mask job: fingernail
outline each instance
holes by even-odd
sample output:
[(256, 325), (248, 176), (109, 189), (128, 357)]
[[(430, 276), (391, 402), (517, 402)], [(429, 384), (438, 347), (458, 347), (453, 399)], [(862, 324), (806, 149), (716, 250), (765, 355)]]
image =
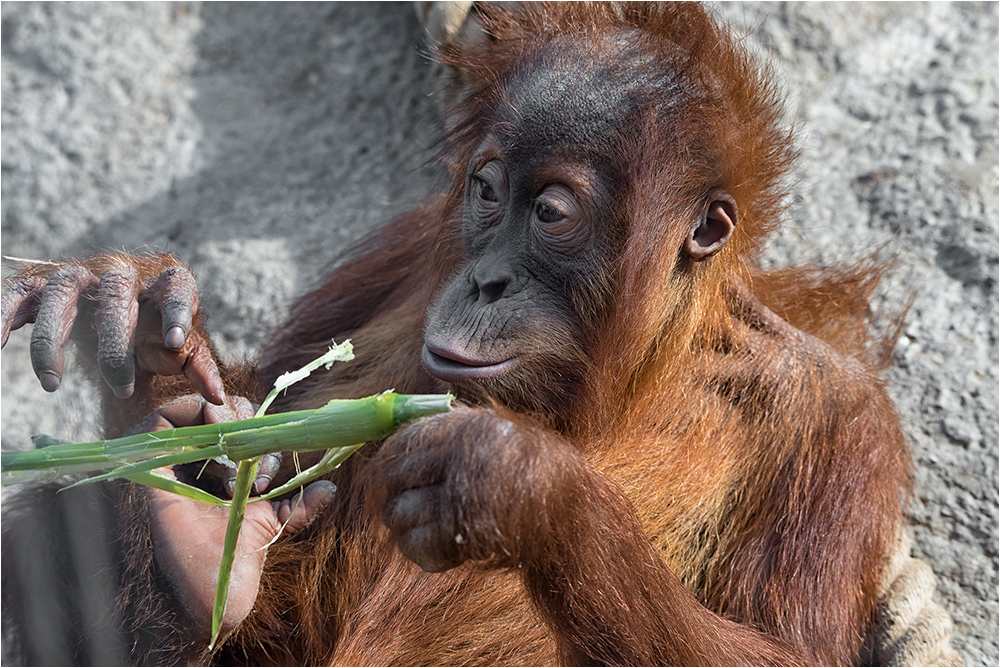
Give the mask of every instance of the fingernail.
[(228, 497), (232, 497), (234, 493), (236, 483), (235, 479), (234, 479), (224, 481), (224, 488)]
[(113, 388), (113, 392), (116, 397), (120, 399), (126, 399), (132, 396), (134, 389), (134, 383), (124, 387), (118, 388)]
[(267, 476), (260, 476), (255, 479), (254, 488), (258, 495), (263, 493), (267, 488), (271, 482), (271, 478)]
[(201, 391), (205, 399), (214, 404), (220, 406), (226, 405), (227, 397), (221, 379), (210, 380), (203, 386)]
[(330, 481), (318, 481), (311, 484), (307, 489), (310, 495), (321, 494), (323, 498), (317, 499), (313, 497), (320, 505), (324, 505), (330, 502), (334, 498), (337, 488), (335, 484)]
[(184, 343), (186, 336), (184, 330), (180, 326), (176, 325), (168, 329), (164, 336), (164, 343), (167, 348), (176, 349), (180, 348)]
[(37, 374), (42, 387), (47, 392), (54, 392), (59, 388), (61, 380), (60, 377), (53, 372), (48, 371), (44, 371)]

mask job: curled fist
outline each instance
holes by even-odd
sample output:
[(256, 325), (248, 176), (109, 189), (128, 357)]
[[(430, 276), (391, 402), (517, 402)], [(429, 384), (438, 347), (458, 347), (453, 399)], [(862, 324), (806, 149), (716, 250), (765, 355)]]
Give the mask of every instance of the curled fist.
[(34, 322), (30, 346), (31, 364), (44, 390), (52, 392), (59, 388), (64, 370), (64, 347), (71, 337), (83, 350), (85, 358), (94, 360), (102, 378), (118, 398), (128, 398), (134, 393), (137, 371), (160, 376), (185, 375), (204, 398), (216, 405), (224, 404), (225, 392), (211, 344), (198, 325), (198, 295), (196, 283), (190, 271), (170, 255), (98, 254), (79, 262), (31, 264), (6, 282), (2, 296), (2, 345), (6, 344), (10, 331)]
[(566, 508), (558, 499), (571, 498), (580, 480), (590, 475), (581, 457), (560, 437), (524, 422), (514, 422), (490, 409), (457, 408), (451, 412), (415, 421), (388, 438), (370, 469), (374, 478), (367, 486), (370, 501), (391, 533), (401, 553), (427, 572), (442, 572), (468, 561), (479, 561), (497, 567), (511, 567), (531, 558), (532, 545), (543, 544), (551, 524), (560, 520), (555, 510)]

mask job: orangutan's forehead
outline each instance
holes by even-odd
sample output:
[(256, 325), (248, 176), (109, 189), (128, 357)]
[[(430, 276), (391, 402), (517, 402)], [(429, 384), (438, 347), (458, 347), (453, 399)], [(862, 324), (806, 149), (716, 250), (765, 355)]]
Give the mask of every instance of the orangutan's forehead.
[(638, 47), (624, 37), (585, 46), (578, 41), (569, 39), (551, 44), (525, 69), (526, 73), (513, 77), (507, 89), (504, 103), (500, 109), (500, 132), (519, 144), (530, 146), (566, 144), (601, 146), (619, 136), (623, 128), (636, 127), (635, 119), (653, 102), (660, 108), (682, 94), (681, 86), (661, 67), (653, 67)]

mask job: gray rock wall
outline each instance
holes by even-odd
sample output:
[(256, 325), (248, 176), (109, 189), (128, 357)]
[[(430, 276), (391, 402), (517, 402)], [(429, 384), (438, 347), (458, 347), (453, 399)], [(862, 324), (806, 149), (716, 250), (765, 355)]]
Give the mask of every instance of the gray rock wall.
[[(337, 252), (372, 226), (411, 206), (434, 187), (438, 177), (428, 165), (440, 127), (416, 14), (407, 4), (45, 4), (4, 2), (2, 8), (2, 254), (42, 260), (84, 254), (95, 249), (170, 249), (189, 261), (198, 275), (211, 328), (226, 355), (247, 356), (285, 315), (288, 301), (313, 283)], [(733, 3), (714, 10), (762, 49), (772, 53), (789, 92), (789, 117), (803, 129), (803, 150), (789, 223), (768, 251), (774, 263), (857, 258), (886, 243), (901, 257), (900, 272), (886, 293), (890, 303), (917, 289), (917, 299), (888, 377), (917, 462), (912, 510), (916, 553), (928, 561), (939, 577), (939, 599), (956, 619), (955, 646), (969, 664), (998, 664), (998, 387), (997, 322), (998, 234), (998, 17), (996, 4), (825, 4)], [(19, 332), (2, 352), (2, 447), (23, 448), (35, 432), (88, 441), (96, 435), (93, 391), (70, 371), (60, 392), (48, 396), (35, 384), (28, 360), (26, 332)]]

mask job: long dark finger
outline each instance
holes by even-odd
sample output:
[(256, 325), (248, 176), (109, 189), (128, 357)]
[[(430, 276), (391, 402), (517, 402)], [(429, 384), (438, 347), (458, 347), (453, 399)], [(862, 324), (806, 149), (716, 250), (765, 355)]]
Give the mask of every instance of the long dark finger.
[(97, 315), (98, 341), (97, 363), (102, 376), (117, 397), (126, 398), (133, 394), (135, 379), (134, 334), (138, 318), (138, 304), (137, 297), (139, 290), (138, 273), (132, 266), (123, 264), (106, 271), (100, 280), (99, 295), (99, 310)]
[(195, 279), (188, 269), (181, 266), (175, 266), (163, 272), (155, 282), (151, 289), (151, 298), (159, 307), (162, 317), (162, 334), (165, 347), (172, 349), (180, 349), (192, 328), (194, 315), (198, 308), (198, 293)]
[(0, 347), (4, 346), (8, 339), (10, 331), (16, 330), (26, 324), (35, 320), (42, 292), (47, 281), (46, 277), (39, 275), (30, 275), (15, 278), (8, 284), (0, 298), (0, 313), (2, 313), (2, 339), (0, 339)]
[(96, 285), (97, 279), (89, 270), (79, 266), (71, 266), (59, 270), (49, 278), (43, 290), (30, 343), (30, 355), (33, 368), (44, 390), (52, 392), (59, 388), (64, 368), (63, 347), (68, 339), (78, 312), (78, 301), (82, 292)]
[(199, 337), (191, 342), (195, 346), (184, 364), (183, 370), (185, 375), (199, 392), (209, 401), (217, 405), (222, 405), (225, 401), (226, 397), (222, 380), (215, 358), (204, 339)]

